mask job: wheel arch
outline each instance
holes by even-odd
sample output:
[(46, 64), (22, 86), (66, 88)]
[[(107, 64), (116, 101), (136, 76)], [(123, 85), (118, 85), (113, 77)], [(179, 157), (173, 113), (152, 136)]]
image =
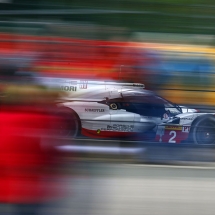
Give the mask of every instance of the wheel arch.
[(207, 119), (208, 118), (209, 119), (210, 118), (214, 120), (215, 123), (215, 116), (211, 114), (205, 114), (203, 115), (197, 116), (194, 120), (191, 125), (191, 129), (201, 120)]
[(62, 113), (69, 114), (73, 115), (72, 114), (77, 118), (78, 122), (78, 135), (82, 134), (81, 133), (82, 123), (80, 118), (78, 114), (73, 108), (63, 105), (58, 105), (57, 108), (59, 111), (60, 109), (63, 110)]

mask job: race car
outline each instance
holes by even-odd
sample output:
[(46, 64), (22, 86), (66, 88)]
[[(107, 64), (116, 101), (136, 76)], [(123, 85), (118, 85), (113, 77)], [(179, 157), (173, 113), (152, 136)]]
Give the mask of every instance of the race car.
[(63, 93), (61, 100), (57, 103), (59, 112), (65, 114), (66, 120), (65, 127), (61, 128), (65, 136), (73, 137), (84, 136), (92, 138), (120, 138), (132, 140), (147, 140), (159, 142), (174, 143), (191, 142), (197, 144), (215, 144), (215, 114), (211, 113), (202, 113), (194, 109), (190, 109), (186, 107), (177, 105), (170, 102), (151, 91), (145, 89), (144, 84), (138, 83), (123, 83), (103, 81), (98, 81), (76, 80), (64, 78), (51, 81), (57, 83)]

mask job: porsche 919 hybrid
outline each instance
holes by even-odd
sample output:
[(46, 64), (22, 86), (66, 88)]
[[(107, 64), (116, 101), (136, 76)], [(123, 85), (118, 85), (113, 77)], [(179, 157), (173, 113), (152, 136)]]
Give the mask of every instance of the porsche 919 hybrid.
[(213, 113), (201, 113), (196, 110), (174, 104), (159, 96), (152, 92), (145, 89), (144, 84), (134, 83), (125, 83), (79, 80), (66, 79), (60, 78), (51, 81), (57, 83), (63, 93), (62, 99), (58, 103), (59, 112), (66, 114), (67, 123), (63, 129), (65, 136), (75, 137), (82, 136), (93, 138), (119, 138), (133, 140), (148, 140), (152, 141), (174, 143), (191, 142), (197, 144), (215, 144), (215, 117)]

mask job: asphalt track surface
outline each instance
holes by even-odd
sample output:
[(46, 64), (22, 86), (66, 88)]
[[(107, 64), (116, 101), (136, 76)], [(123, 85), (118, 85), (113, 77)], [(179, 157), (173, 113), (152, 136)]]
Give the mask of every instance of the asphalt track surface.
[(214, 201), (215, 197), (215, 166), (202, 167), (194, 166), (182, 166), (148, 165), (98, 163), (93, 162), (78, 162), (75, 164), (71, 162), (71, 169), (73, 169), (73, 173), (68, 174), (68, 177), (63, 179), (64, 186), (68, 192), (64, 198), (58, 200), (50, 205), (53, 207), (43, 207), (42, 214), (63, 215), (111, 215), (179, 215), (183, 214), (194, 215), (214, 215), (215, 207)]
[(180, 166), (158, 165), (116, 164), (88, 162), (79, 162), (74, 167), (76, 173), (70, 176), (68, 181), (68, 185), (71, 195), (57, 203), (61, 206), (53, 210), (56, 213), (62, 214), (105, 215), (174, 215), (188, 214), (191, 215), (214, 215), (215, 207), (214, 201), (215, 197), (215, 166)]
[[(214, 199), (215, 201), (215, 149), (207, 146), (194, 147), (187, 145), (182, 146), (178, 145), (168, 145), (169, 147), (161, 147), (156, 143), (144, 143), (140, 150), (145, 149), (143, 155), (143, 161), (151, 164), (139, 164), (135, 164), (139, 159), (135, 159), (129, 163), (122, 156), (122, 152), (131, 153), (135, 158), (139, 158), (137, 151), (138, 147), (131, 147), (135, 142), (130, 142), (103, 140), (64, 139), (61, 144), (67, 147), (71, 147), (77, 151), (81, 148), (74, 148), (74, 146), (84, 148), (89, 152), (90, 147), (95, 147), (107, 150), (107, 146), (116, 150), (115, 158), (120, 157), (120, 163), (113, 159), (113, 152), (107, 153), (102, 152), (98, 160), (93, 158), (101, 152), (92, 152), (92, 157), (85, 154), (77, 159), (68, 160), (65, 170), (66, 175), (61, 180), (67, 195), (59, 199), (42, 209), (42, 214), (63, 215), (111, 215), (179, 215), (183, 214), (194, 215), (210, 215), (214, 214), (215, 208)], [(176, 165), (160, 165), (164, 161), (169, 161), (168, 164), (178, 164)], [(190, 162), (192, 157), (202, 162)], [(119, 151), (126, 148), (134, 150), (129, 152), (125, 150)], [(183, 161), (183, 165), (180, 164), (175, 161)], [(151, 163), (157, 163), (156, 165)]]
[[(68, 191), (72, 191), (70, 195), (58, 202), (59, 207), (54, 210), (60, 214), (64, 214), (109, 215), (173, 215), (179, 215), (183, 214), (196, 215), (207, 215), (214, 214), (215, 208), (214, 200), (215, 198), (215, 165), (214, 160), (215, 154), (214, 147), (200, 146), (194, 147), (188, 145), (164, 148), (155, 143), (142, 143), (146, 149), (149, 164), (136, 164), (132, 163), (128, 164), (109, 162), (102, 155), (102, 159), (96, 161), (92, 159), (88, 159), (78, 160), (75, 165), (71, 164), (71, 168), (73, 172), (68, 180)], [(84, 141), (79, 139), (73, 142), (83, 147), (87, 146), (122, 148), (122, 145), (130, 149), (132, 142), (89, 140)], [(165, 163), (167, 160), (169, 164), (178, 164), (176, 165), (161, 165), (161, 163)], [(179, 165), (176, 161), (182, 161), (183, 165)], [(121, 155), (118, 150), (116, 156)], [(192, 158), (196, 158), (194, 163)], [(159, 163), (155, 165), (152, 163)]]

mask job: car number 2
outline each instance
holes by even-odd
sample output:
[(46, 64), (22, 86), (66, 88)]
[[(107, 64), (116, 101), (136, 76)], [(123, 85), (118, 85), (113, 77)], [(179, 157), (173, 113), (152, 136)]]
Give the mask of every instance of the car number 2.
[[(169, 135), (172, 137), (168, 140), (170, 141), (167, 142), (172, 143), (176, 143), (176, 141), (174, 140), (176, 137), (176, 131), (170, 131)], [(171, 136), (171, 135), (172, 135), (173, 136)]]

